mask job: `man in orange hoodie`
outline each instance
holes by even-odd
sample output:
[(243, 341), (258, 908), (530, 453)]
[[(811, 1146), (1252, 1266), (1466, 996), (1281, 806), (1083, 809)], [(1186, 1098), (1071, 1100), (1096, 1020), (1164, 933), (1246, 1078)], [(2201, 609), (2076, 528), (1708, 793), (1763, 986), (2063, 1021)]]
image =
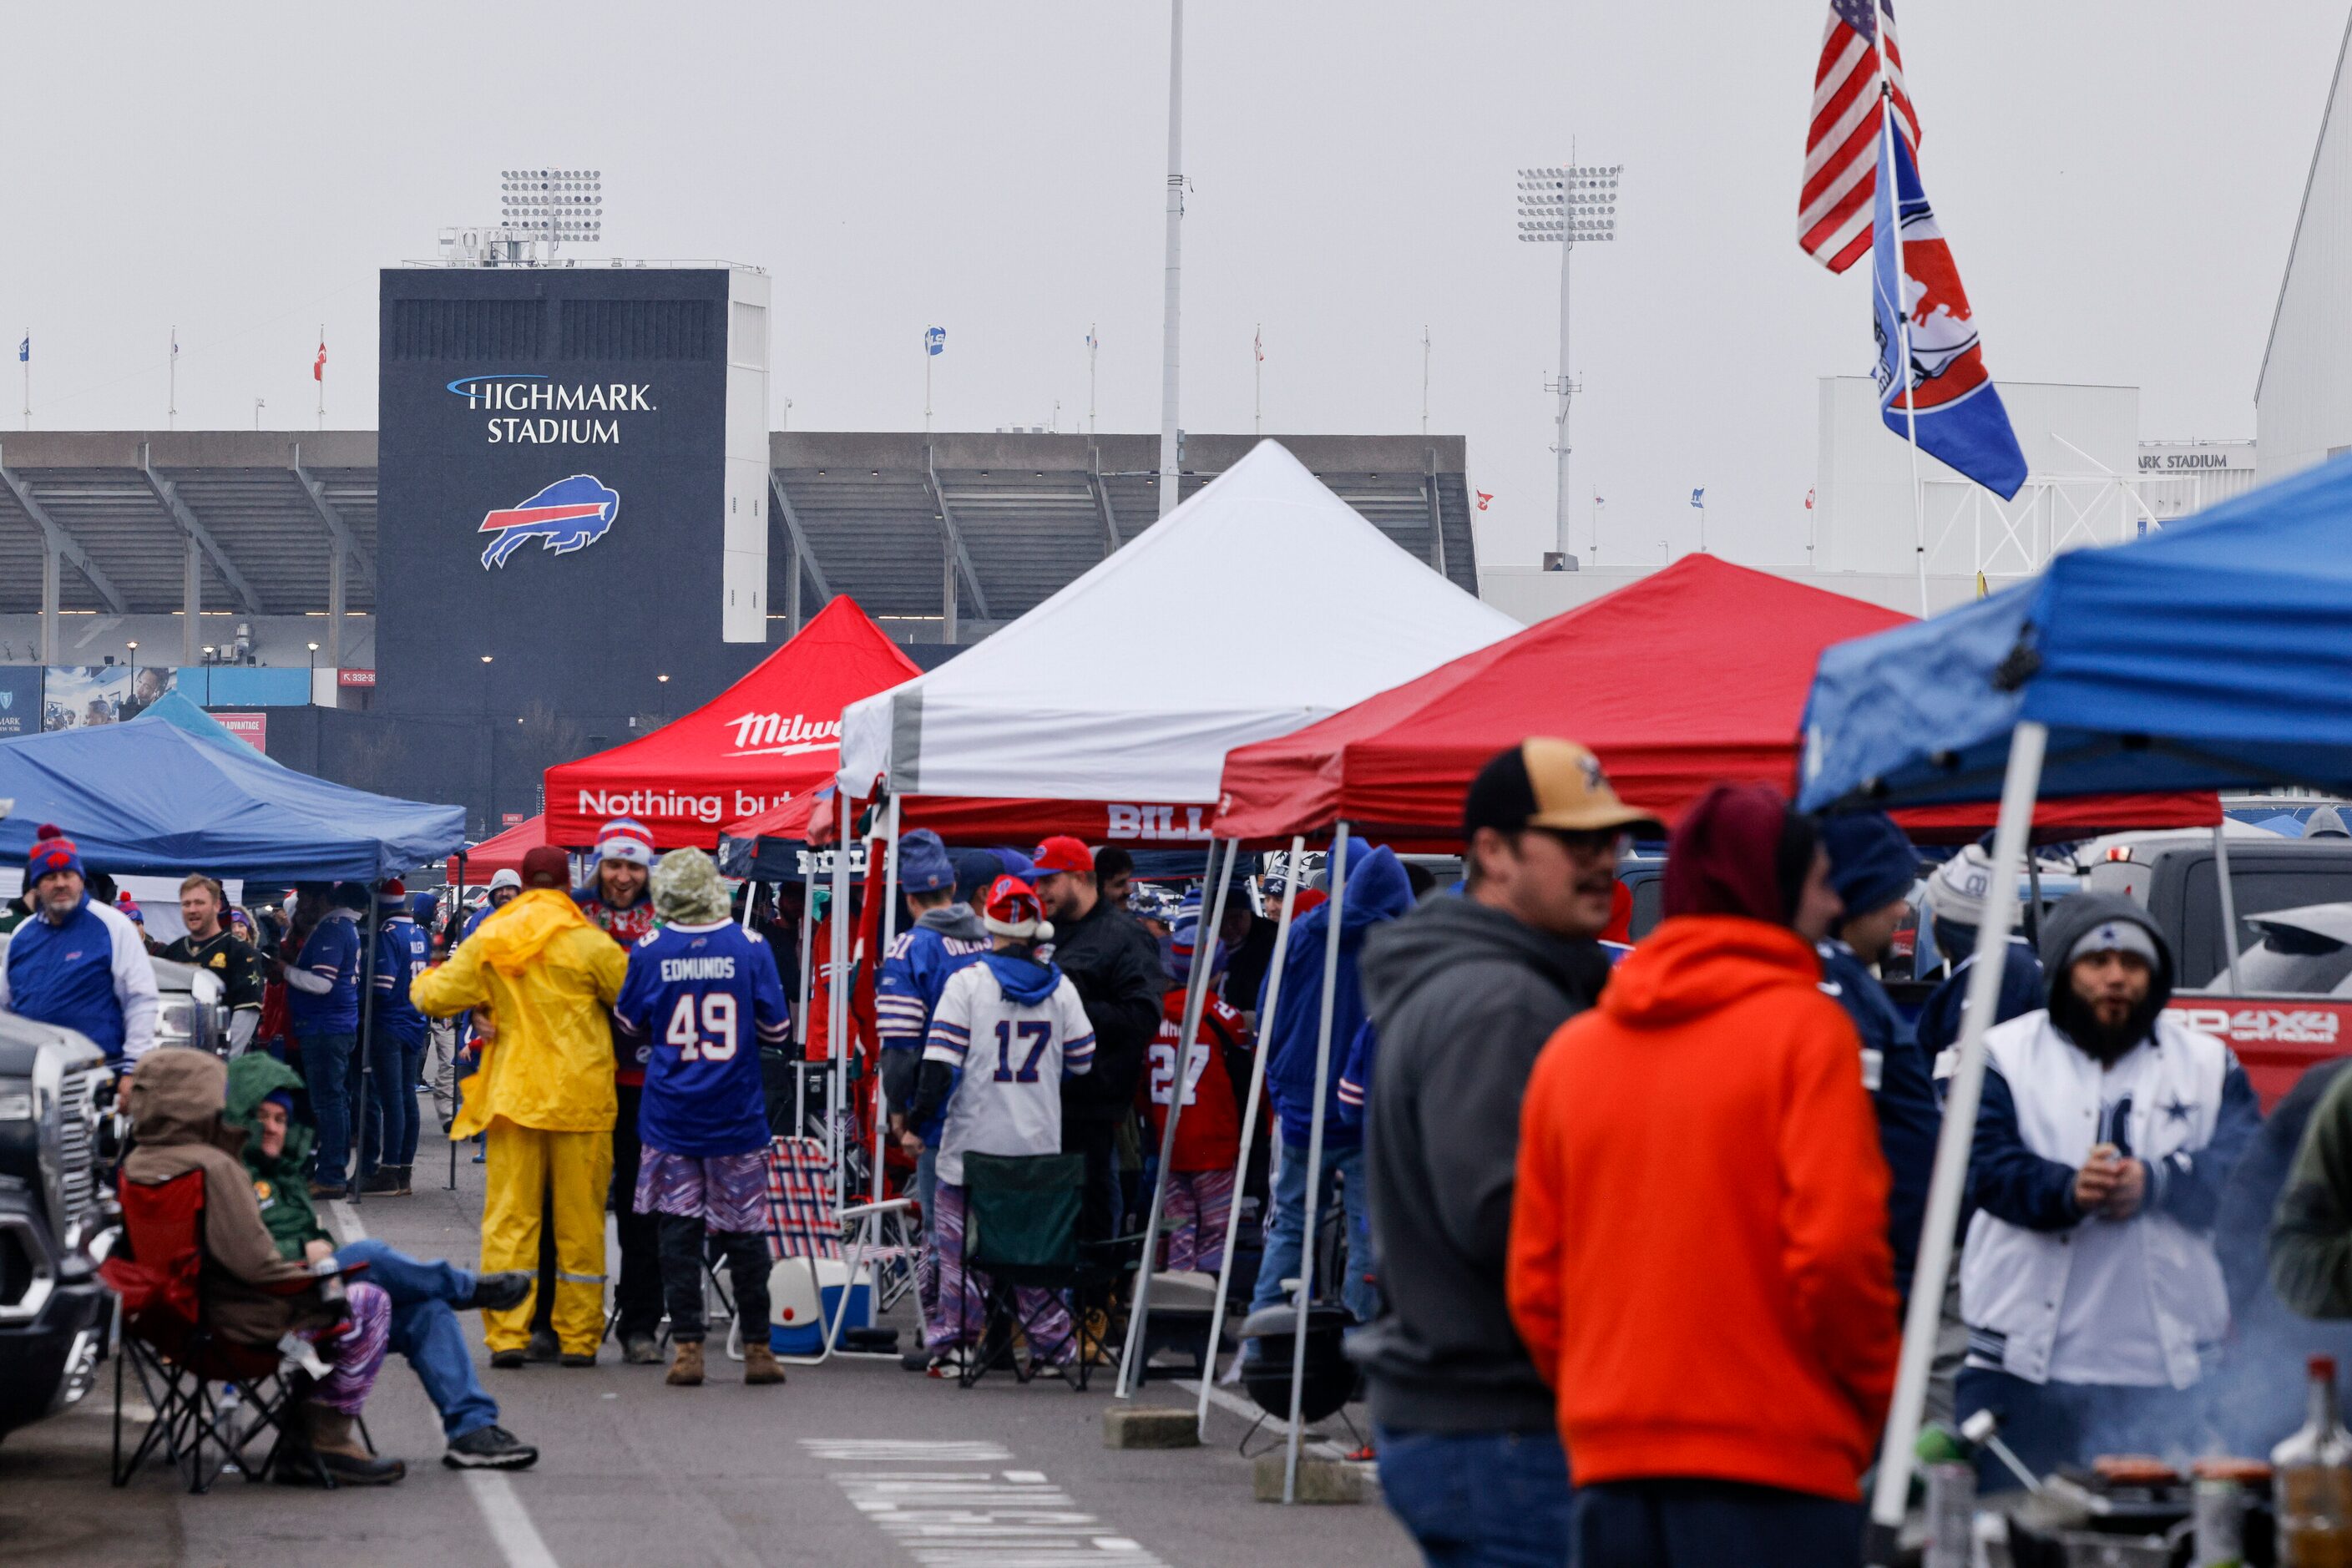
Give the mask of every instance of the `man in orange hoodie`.
[(1822, 990), (1815, 946), (1841, 911), (1814, 825), (1766, 786), (1717, 786), (1686, 815), (1670, 840), (1663, 923), (1617, 969), (1598, 1006), (1561, 1026), (1539, 1058), (1525, 1099), (1507, 1283), (1515, 1324), (1554, 1389), (1576, 1489), (1574, 1529), (1579, 1568), (1811, 1568), (1858, 1562), (1863, 1519), (1856, 1489), (1889, 1399), (1899, 1346), (1887, 1230), (1887, 1184), (1852, 1023)]

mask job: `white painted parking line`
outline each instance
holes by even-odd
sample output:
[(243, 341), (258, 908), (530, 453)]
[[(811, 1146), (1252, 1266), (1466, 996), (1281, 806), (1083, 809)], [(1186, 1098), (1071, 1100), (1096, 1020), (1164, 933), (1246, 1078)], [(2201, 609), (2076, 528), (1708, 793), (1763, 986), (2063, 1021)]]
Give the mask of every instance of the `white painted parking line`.
[(803, 1446), (815, 1458), (875, 1467), (831, 1473), (851, 1504), (925, 1568), (1166, 1568), (1162, 1561), (1131, 1538), (1104, 1533), (1104, 1521), (1084, 1511), (1041, 1471), (946, 1468), (1003, 1461), (1012, 1457), (1002, 1446), (984, 1442), (803, 1439)]
[(354, 1208), (345, 1199), (329, 1199), (326, 1204), (333, 1221), (332, 1228), (344, 1245), (367, 1238), (368, 1232)]
[(506, 1474), (469, 1468), (463, 1475), (489, 1529), (491, 1536), (509, 1568), (559, 1568), (559, 1563), (537, 1529)]

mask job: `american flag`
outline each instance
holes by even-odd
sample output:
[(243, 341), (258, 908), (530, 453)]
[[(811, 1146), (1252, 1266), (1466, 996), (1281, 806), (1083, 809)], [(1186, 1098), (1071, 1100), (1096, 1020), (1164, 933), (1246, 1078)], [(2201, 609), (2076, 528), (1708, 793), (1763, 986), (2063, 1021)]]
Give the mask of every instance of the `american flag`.
[(1916, 157), (1918, 137), (1916, 111), (1908, 95), (1890, 0), (1832, 0), (1816, 77), (1798, 223), (1801, 247), (1832, 271), (1841, 273), (1871, 249), (1878, 134), (1881, 130), (1881, 88), (1875, 40), (1878, 16), (1885, 16), (1889, 79), (1900, 132)]

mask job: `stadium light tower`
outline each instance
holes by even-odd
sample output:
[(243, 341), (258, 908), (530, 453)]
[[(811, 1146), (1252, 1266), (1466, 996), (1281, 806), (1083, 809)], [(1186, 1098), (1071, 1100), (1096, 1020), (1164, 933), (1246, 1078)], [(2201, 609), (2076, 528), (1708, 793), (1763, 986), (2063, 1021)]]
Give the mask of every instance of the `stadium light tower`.
[(501, 224), (545, 243), (550, 261), (560, 243), (601, 244), (602, 214), (601, 171), (591, 169), (511, 169), (501, 172)]
[(1572, 165), (1527, 168), (1518, 171), (1518, 237), (1522, 242), (1561, 245), (1559, 380), (1547, 389), (1556, 392), (1556, 547), (1560, 570), (1570, 562), (1570, 419), (1571, 396), (1575, 387), (1570, 373), (1570, 266), (1576, 245), (1613, 241), (1618, 188), (1622, 165)]

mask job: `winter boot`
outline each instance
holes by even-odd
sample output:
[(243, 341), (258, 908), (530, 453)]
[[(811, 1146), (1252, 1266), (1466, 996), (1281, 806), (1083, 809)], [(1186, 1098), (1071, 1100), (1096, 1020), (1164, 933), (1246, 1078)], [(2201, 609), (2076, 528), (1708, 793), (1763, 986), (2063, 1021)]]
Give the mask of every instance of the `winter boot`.
[(397, 1181), (397, 1186), (394, 1195), (409, 1196), (414, 1195), (412, 1182), (413, 1167), (408, 1164), (403, 1164), (394, 1168)]
[(703, 1342), (678, 1342), (674, 1347), (674, 1358), (666, 1380), (668, 1384), (677, 1386), (698, 1386), (705, 1381)]
[(658, 1342), (655, 1335), (645, 1333), (632, 1333), (622, 1337), (623, 1362), (626, 1364), (660, 1364), (662, 1358)]
[(356, 1435), (354, 1418), (315, 1402), (307, 1402), (299, 1408), (309, 1447), (337, 1485), (390, 1485), (404, 1479), (406, 1468), (402, 1461), (372, 1454)]
[(559, 1360), (562, 1352), (560, 1343), (551, 1331), (534, 1328), (530, 1333), (525, 1352), (527, 1360), (533, 1363), (552, 1363)]
[(744, 1382), (747, 1385), (779, 1384), (786, 1382), (786, 1376), (769, 1344), (752, 1339), (744, 1344), (745, 1364)]
[(403, 1188), (397, 1167), (386, 1165), (362, 1176), (359, 1190), (365, 1194), (397, 1195)]

